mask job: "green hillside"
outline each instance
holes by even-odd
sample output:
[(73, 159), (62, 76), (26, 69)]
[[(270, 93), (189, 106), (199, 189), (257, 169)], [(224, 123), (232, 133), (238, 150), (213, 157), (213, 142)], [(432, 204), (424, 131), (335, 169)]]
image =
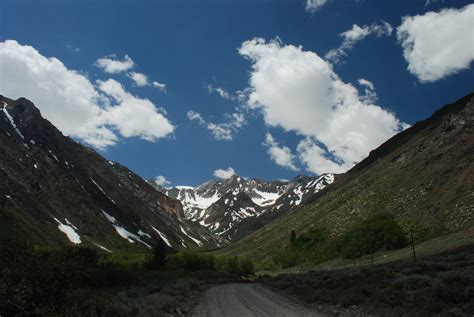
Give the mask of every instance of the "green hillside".
[(474, 223), (474, 128), (474, 95), (470, 94), (454, 103), (444, 106), (428, 119), (420, 122), (392, 138), (371, 153), (368, 157), (346, 173), (336, 177), (336, 181), (311, 202), (288, 215), (266, 226), (235, 244), (215, 252), (225, 254), (250, 256), (254, 259), (261, 259), (289, 244), (291, 229), (299, 235), (312, 228), (320, 229), (329, 236), (339, 236), (356, 224), (377, 213), (391, 213), (403, 228), (411, 227), (423, 234), (424, 238), (439, 236), (472, 227)]

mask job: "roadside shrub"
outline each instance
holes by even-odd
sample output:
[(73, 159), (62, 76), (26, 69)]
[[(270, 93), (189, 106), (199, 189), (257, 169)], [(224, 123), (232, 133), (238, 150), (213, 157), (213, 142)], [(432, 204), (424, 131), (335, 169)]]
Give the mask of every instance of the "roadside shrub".
[(277, 264), (272, 257), (267, 257), (262, 260), (256, 263), (255, 266), (255, 270), (258, 271), (277, 272), (281, 270), (282, 268), (281, 264)]
[(427, 288), (431, 287), (433, 281), (432, 280), (429, 276), (425, 275), (417, 274), (412, 274), (414, 275), (404, 276), (400, 277), (394, 280), (393, 285), (394, 289), (407, 290), (416, 290), (422, 288)]
[[(397, 222), (392, 215), (383, 213), (374, 216), (353, 227), (341, 236), (334, 238), (330, 238), (322, 231), (318, 229), (312, 229), (302, 234), (296, 238), (286, 247), (274, 253), (271, 258), (274, 263), (274, 267), (288, 268), (300, 265), (313, 265), (317, 264), (340, 257), (354, 259), (377, 252), (381, 250), (390, 250), (400, 248), (406, 245), (407, 241), (403, 229)], [(268, 260), (265, 264), (271, 264)]]
[(254, 269), (253, 262), (246, 258), (221, 256), (217, 257), (210, 255), (188, 251), (182, 251), (167, 257), (167, 265), (168, 269), (195, 271), (201, 271), (205, 270), (210, 271), (218, 271), (243, 276), (249, 276), (254, 274)]
[(19, 314), (23, 312), (33, 312), (37, 314), (49, 314), (67, 307), (71, 308), (77, 302), (77, 298), (81, 295), (77, 290), (88, 285), (91, 280), (93, 270), (97, 263), (98, 254), (94, 250), (85, 248), (69, 247), (58, 249), (39, 249), (14, 241), (7, 241), (3, 240), (0, 244), (0, 255), (2, 259), (0, 267), (0, 311), (11, 314)]

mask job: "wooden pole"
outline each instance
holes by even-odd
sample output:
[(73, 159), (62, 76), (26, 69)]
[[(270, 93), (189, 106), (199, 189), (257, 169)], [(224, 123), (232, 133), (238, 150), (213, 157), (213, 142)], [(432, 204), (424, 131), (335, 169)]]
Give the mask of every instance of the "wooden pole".
[(414, 242), (413, 231), (411, 226), (410, 231), (411, 243), (412, 247), (413, 257), (414, 262), (416, 262), (416, 255)]

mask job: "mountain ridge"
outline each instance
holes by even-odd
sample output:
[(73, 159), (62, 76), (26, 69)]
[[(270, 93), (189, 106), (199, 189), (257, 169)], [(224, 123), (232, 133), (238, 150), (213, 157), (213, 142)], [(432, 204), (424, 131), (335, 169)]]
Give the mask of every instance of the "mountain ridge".
[(208, 245), (212, 247), (220, 240), (205, 230), (186, 221), (181, 203), (158, 192), (137, 175), (118, 163), (107, 161), (93, 150), (65, 136), (48, 121), (42, 117), (40, 112), (29, 100), (22, 98), (15, 100), (0, 96), (0, 199), (1, 236), (20, 235), (35, 239), (38, 244), (59, 243), (83, 243), (105, 250), (139, 245), (148, 248), (161, 239), (170, 247), (176, 248)]
[(221, 251), (225, 254), (241, 254), (261, 258), (288, 244), (290, 231), (294, 230), (300, 234), (312, 228), (317, 228), (324, 231), (331, 236), (339, 235), (352, 226), (376, 213), (387, 212), (392, 214), (405, 226), (411, 226), (434, 235), (445, 234), (474, 226), (474, 165), (474, 138), (474, 94), (470, 93), (464, 97), (437, 110), (431, 117), (419, 122), (388, 140), (370, 153), (368, 157), (344, 174), (340, 174), (332, 185), (314, 196), (306, 205), (258, 230), (254, 233)]
[(159, 191), (178, 200), (183, 204), (185, 216), (188, 220), (199, 224), (219, 236), (224, 238), (228, 243), (234, 242), (264, 224), (289, 212), (301, 204), (305, 203), (315, 194), (334, 181), (334, 174), (324, 174), (320, 176), (309, 176), (299, 175), (288, 181), (277, 180), (273, 181), (267, 181), (257, 178), (247, 179), (235, 174), (227, 179), (218, 179), (210, 180), (194, 187), (190, 186), (179, 186), (168, 188), (164, 188), (151, 181), (147, 181)]

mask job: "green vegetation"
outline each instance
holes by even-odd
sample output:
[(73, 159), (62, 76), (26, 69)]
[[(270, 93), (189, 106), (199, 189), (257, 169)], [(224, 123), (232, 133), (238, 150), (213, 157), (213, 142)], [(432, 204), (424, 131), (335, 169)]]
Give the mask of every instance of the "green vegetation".
[(355, 226), (343, 234), (335, 238), (331, 238), (318, 229), (314, 229), (310, 230), (293, 240), (290, 244), (273, 255), (257, 263), (257, 269), (264, 271), (272, 271), (302, 265), (314, 265), (337, 258), (355, 259), (367, 255), (371, 255), (378, 251), (398, 249), (407, 245), (407, 238), (403, 229), (391, 215), (387, 214), (380, 214), (370, 218)]
[(201, 270), (205, 270), (223, 272), (240, 276), (249, 276), (254, 275), (254, 269), (253, 264), (250, 260), (246, 258), (221, 256), (217, 257), (210, 255), (187, 251), (183, 251), (176, 254), (168, 256), (167, 260), (167, 264), (170, 269), (180, 269), (194, 271)]
[(474, 315), (474, 245), (459, 248), (446, 253), (421, 258), (414, 262), (410, 260), (392, 262), (381, 265), (373, 265), (335, 270), (316, 270), (302, 274), (283, 274), (273, 277), (262, 277), (261, 281), (267, 286), (288, 296), (294, 297), (308, 305), (320, 308), (324, 307), (332, 313), (342, 309), (347, 315), (404, 316), (470, 316)]
[[(95, 249), (79, 247), (40, 248), (9, 239), (0, 239), (0, 305), (0, 315), (32, 314), (37, 315), (101, 315), (126, 316), (141, 310), (144, 314), (155, 315), (164, 311), (172, 310), (181, 305), (176, 301), (177, 295), (169, 296), (170, 292), (183, 293), (181, 300), (186, 303), (192, 295), (196, 297), (209, 286), (210, 282), (225, 279), (235, 280), (241, 277), (254, 274), (252, 262), (246, 259), (235, 257), (217, 257), (187, 251), (171, 254), (171, 250), (158, 243), (151, 252), (128, 252), (100, 253)], [(149, 298), (152, 303), (145, 304), (142, 298)], [(144, 311), (153, 306), (153, 311)], [(151, 296), (150, 288), (155, 289)], [(141, 294), (138, 301), (137, 293)], [(135, 289), (130, 293), (129, 288)], [(203, 285), (200, 280), (206, 281)]]

